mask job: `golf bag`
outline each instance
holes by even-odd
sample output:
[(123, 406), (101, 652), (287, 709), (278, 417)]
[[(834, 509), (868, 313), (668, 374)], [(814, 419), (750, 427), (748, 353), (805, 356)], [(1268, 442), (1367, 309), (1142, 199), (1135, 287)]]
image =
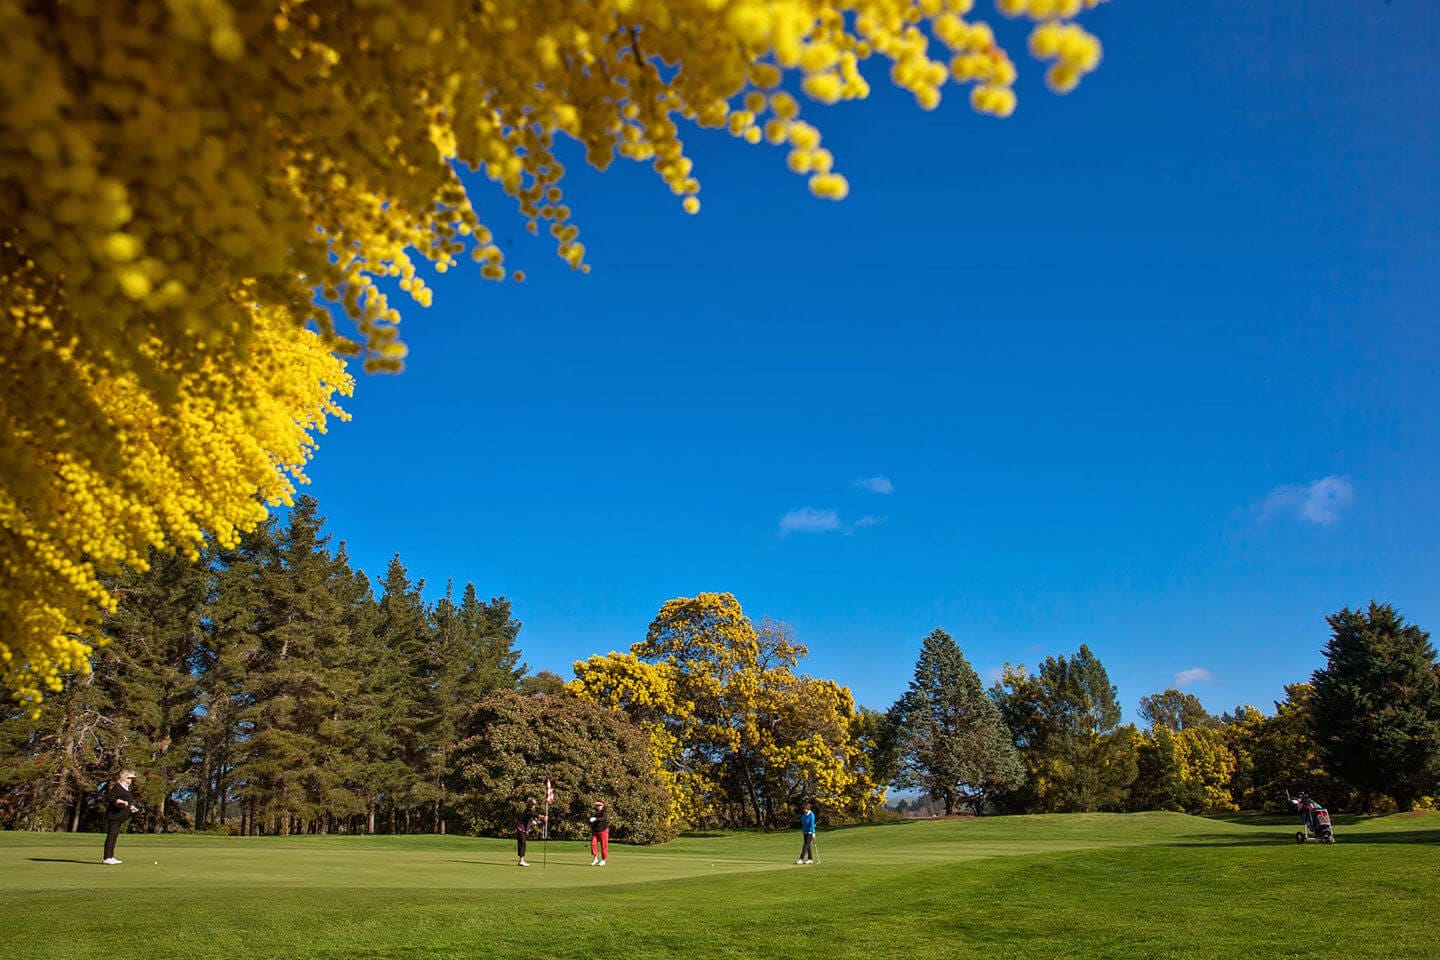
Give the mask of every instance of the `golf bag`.
[(1287, 792), (1287, 799), (1291, 805), (1300, 815), (1305, 829), (1296, 832), (1295, 839), (1297, 844), (1303, 844), (1308, 839), (1314, 839), (1326, 844), (1333, 844), (1335, 840), (1330, 815), (1324, 807), (1304, 793), (1297, 797), (1290, 797)]

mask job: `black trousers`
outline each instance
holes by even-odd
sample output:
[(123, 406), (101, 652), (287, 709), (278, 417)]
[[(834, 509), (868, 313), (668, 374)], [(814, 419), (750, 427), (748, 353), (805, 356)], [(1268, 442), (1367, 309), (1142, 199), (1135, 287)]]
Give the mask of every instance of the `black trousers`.
[(113, 859), (117, 840), (126, 821), (125, 819), (107, 819), (107, 833), (104, 848), (104, 859)]
[(524, 859), (527, 847), (527, 833), (521, 832), (517, 834), (517, 851), (519, 859)]
[(803, 833), (803, 842), (801, 854), (799, 859), (804, 860), (808, 860), (813, 859), (812, 850), (812, 842), (815, 834), (807, 833)]

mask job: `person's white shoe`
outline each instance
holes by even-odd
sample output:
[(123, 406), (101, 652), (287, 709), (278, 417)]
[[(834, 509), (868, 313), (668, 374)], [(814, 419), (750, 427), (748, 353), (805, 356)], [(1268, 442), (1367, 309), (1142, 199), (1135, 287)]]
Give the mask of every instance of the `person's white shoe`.
[(796, 865), (802, 865), (806, 862), (802, 859), (797, 859), (795, 862)]
[(527, 867), (531, 866), (529, 863), (523, 860), (519, 860), (518, 866), (523, 867)]
[(810, 865), (814, 863), (814, 859), (808, 859), (804, 862), (808, 865)]
[(590, 866), (598, 866), (601, 862), (598, 857), (592, 858)]
[(117, 865), (123, 862), (113, 857), (103, 859), (102, 863), (109, 865)]
[(602, 867), (606, 865), (606, 861), (602, 859), (603, 860), (600, 860), (598, 865)]

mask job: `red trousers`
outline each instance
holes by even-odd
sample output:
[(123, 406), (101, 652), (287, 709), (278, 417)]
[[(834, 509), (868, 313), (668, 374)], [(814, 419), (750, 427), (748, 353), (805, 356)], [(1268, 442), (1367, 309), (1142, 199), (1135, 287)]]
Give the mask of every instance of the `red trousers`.
[(593, 858), (597, 856), (602, 860), (608, 859), (608, 837), (609, 833), (608, 828), (598, 833), (592, 834), (590, 845)]

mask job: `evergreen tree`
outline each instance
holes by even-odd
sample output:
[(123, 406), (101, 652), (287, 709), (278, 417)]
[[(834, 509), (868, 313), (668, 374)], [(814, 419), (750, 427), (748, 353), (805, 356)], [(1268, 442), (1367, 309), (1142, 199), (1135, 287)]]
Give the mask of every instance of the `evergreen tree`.
[(479, 600), (474, 585), (467, 582), (458, 612), (461, 629), (461, 660), (464, 664), (464, 678), (457, 687), (458, 695), (471, 703), (495, 691), (514, 689), (527, 670), (516, 644), (521, 626), (520, 622), (514, 619), (510, 602), (503, 596), (484, 602)]
[(1139, 703), (1139, 714), (1152, 729), (1163, 726), (1174, 732), (1199, 727), (1218, 727), (1219, 721), (1208, 713), (1196, 695), (1171, 688), (1161, 692), (1142, 697)]
[(430, 732), (432, 747), (426, 771), (434, 790), (431, 832), (446, 832), (447, 785), (453, 774), (452, 758), (463, 719), (480, 699), (499, 690), (514, 690), (523, 669), (519, 664), (520, 653), (513, 646), (521, 625), (510, 616), (510, 604), (503, 598), (493, 599), (487, 604), (479, 601), (473, 584), (466, 584), (461, 604), (453, 603), (453, 580), (431, 612), (434, 710)]
[(541, 670), (535, 673), (523, 676), (518, 680), (516, 689), (523, 694), (530, 696), (557, 696), (565, 693), (565, 680), (558, 674), (549, 670)]
[(1071, 657), (1046, 657), (1035, 676), (1027, 673), (1024, 667), (1006, 667), (1002, 680), (989, 691), (1014, 739), (1026, 771), (1026, 785), (999, 798), (1005, 808), (1035, 812), (1061, 812), (1121, 809), (1136, 772), (1136, 731), (1130, 725), (1120, 726), (1121, 712), (1117, 693), (1099, 659), (1084, 645)]
[(99, 662), (90, 674), (69, 677), (62, 691), (43, 700), (38, 716), (33, 716), (27, 706), (11, 701), (0, 701), (0, 828), (79, 831), (94, 816), (98, 798), (96, 787), (118, 771), (112, 754), (105, 749), (110, 701), (101, 680), (112, 661)]
[(352, 832), (375, 834), (381, 814), (389, 809), (394, 791), (403, 785), (406, 773), (395, 735), (397, 726), (392, 722), (391, 705), (407, 680), (385, 648), (380, 630), (381, 614), (370, 579), (362, 572), (350, 572), (342, 547), (337, 563), (348, 576), (337, 583), (337, 591), (345, 598), (346, 620), (352, 639), (347, 670), (350, 679), (349, 694), (341, 704), (339, 724), (347, 747), (344, 755), (336, 760), (337, 776), (344, 787), (344, 803), (337, 813), (349, 819)]
[(158, 831), (171, 821), (187, 826), (189, 819), (174, 805), (177, 794), (194, 790), (189, 744), (202, 694), (201, 659), (205, 644), (203, 614), (209, 591), (214, 550), (210, 545), (194, 560), (152, 550), (146, 571), (125, 570), (108, 585), (120, 601), (116, 611), (103, 619), (102, 630), (111, 643), (103, 654), (110, 662), (100, 676), (110, 707), (108, 730), (117, 766), (133, 767), (140, 775), (135, 788), (148, 807), (143, 822), (148, 829)]
[[(155, 553), (147, 571), (124, 570), (106, 584), (122, 603), (102, 624), (109, 640), (88, 674), (73, 677), (34, 714), (16, 705), (0, 714), (0, 827), (78, 829), (94, 816), (96, 786), (124, 765), (140, 772), (135, 789), (148, 814), (136, 822), (141, 830), (186, 824), (192, 802), (194, 828), (266, 833), (346, 831), (445, 830), (457, 820), (451, 799), (455, 751), (475, 703), (496, 692), (513, 691), (526, 671), (515, 645), (520, 628), (505, 597), (482, 601), (469, 583), (457, 605), (452, 591), (429, 609), (397, 556), (388, 568), (380, 601), (368, 576), (352, 569), (343, 545), (333, 553), (315, 500), (302, 496), (282, 521), (271, 518), (231, 549), (210, 545), (195, 562)], [(533, 682), (559, 695), (564, 681), (546, 673)]]
[(398, 554), (391, 558), (381, 585), (382, 593), (376, 627), (379, 657), (371, 668), (379, 672), (379, 683), (372, 692), (382, 696), (384, 721), (398, 762), (384, 769), (383, 791), (388, 801), (388, 830), (410, 832), (412, 812), (418, 807), (429, 807), (437, 797), (434, 775), (433, 727), (439, 701), (433, 683), (434, 669), (430, 619), (422, 595), (424, 580), (412, 583)]
[(245, 765), (255, 724), (255, 697), (253, 669), (258, 660), (265, 623), (261, 586), (261, 568), (274, 551), (275, 525), (273, 519), (242, 537), (235, 549), (220, 551), (205, 614), (208, 627), (199, 655), (199, 668), (204, 678), (199, 717), (192, 732), (192, 751), (196, 756), (196, 823), (199, 828), (227, 826), (235, 816), (247, 830), (251, 824), (249, 797), (244, 788)]
[(308, 815), (321, 762), (316, 738), (327, 694), (320, 659), (330, 618), (324, 580), (317, 557), (319, 518), (314, 515), (314, 502), (302, 497), (291, 512), (288, 525), (265, 544), (252, 575), (256, 641), (247, 667), (246, 686), (251, 697), (246, 714), (250, 729), (241, 773), (245, 781), (251, 832), (291, 833), (297, 816)]
[(891, 709), (895, 724), (899, 763), (895, 783), (902, 788), (922, 788), (931, 798), (943, 801), (946, 815), (953, 815), (962, 804), (978, 811), (995, 791), (1017, 788), (1024, 777), (1013, 743), (993, 701), (986, 696), (979, 678), (951, 636), (939, 627), (924, 639), (910, 687)]
[(1247, 732), (1242, 750), (1248, 758), (1236, 800), (1244, 808), (1288, 812), (1290, 808), (1286, 797), (1304, 792), (1322, 800), (1332, 809), (1354, 809), (1358, 793), (1327, 770), (1321, 747), (1316, 738), (1314, 718), (1314, 687), (1308, 683), (1285, 684), (1285, 699), (1274, 703), (1275, 713), (1256, 722), (1249, 712), (1232, 720), (1231, 726)]
[(1326, 618), (1333, 632), (1324, 649), (1327, 665), (1314, 673), (1313, 723), (1329, 769), (1365, 794), (1389, 796), (1400, 810), (1409, 810), (1417, 798), (1434, 792), (1440, 784), (1440, 669), (1427, 632), (1406, 623), (1391, 605), (1371, 602), (1366, 612), (1346, 608)]

